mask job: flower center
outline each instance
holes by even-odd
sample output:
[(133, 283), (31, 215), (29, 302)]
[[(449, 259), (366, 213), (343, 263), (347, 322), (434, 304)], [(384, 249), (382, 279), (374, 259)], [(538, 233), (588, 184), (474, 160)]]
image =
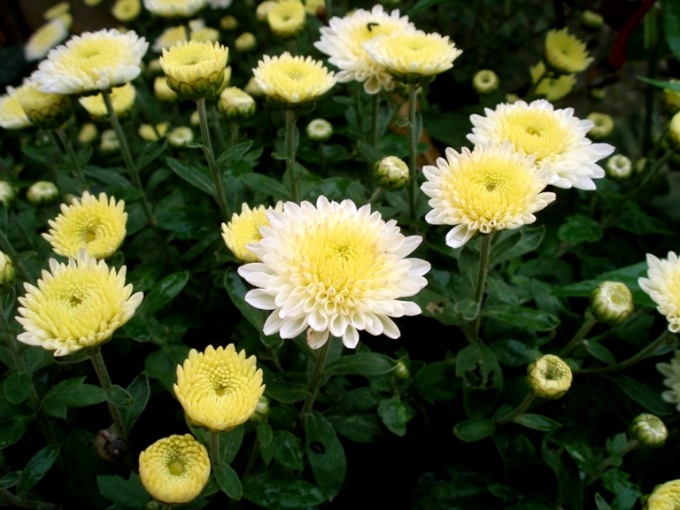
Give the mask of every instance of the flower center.
[(80, 305), (83, 301), (82, 297), (74, 294), (68, 299), (70, 306), (74, 308)]
[(84, 242), (88, 244), (94, 241), (97, 237), (97, 233), (94, 227), (87, 227), (83, 232), (83, 238)]
[(173, 457), (167, 464), (168, 469), (173, 476), (179, 476), (183, 474), (186, 470), (185, 465), (183, 461), (177, 457)]
[(502, 121), (500, 128), (500, 138), (509, 140), (515, 148), (525, 153), (536, 156), (537, 161), (558, 155), (565, 150), (570, 139), (569, 134), (549, 112), (535, 111), (517, 111), (509, 113)]

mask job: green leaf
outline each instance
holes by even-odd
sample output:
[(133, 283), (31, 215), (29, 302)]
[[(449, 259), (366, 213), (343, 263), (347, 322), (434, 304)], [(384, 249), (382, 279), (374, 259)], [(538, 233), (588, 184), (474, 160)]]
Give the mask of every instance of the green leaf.
[(339, 434), (352, 441), (360, 443), (370, 443), (377, 437), (383, 433), (382, 421), (374, 414), (351, 414), (353, 415), (329, 416), (328, 420), (336, 431)]
[(513, 420), (513, 422), (531, 429), (546, 432), (555, 431), (563, 426), (558, 422), (542, 415), (528, 413), (524, 413)]
[(324, 369), (324, 374), (328, 376), (333, 375), (361, 375), (369, 377), (388, 373), (394, 369), (395, 365), (395, 360), (381, 354), (368, 352), (346, 355), (336, 359), (328, 364)]
[(224, 286), (228, 293), (232, 301), (247, 321), (258, 331), (262, 331), (264, 323), (263, 315), (260, 310), (252, 306), (245, 301), (245, 296), (248, 290), (243, 281), (236, 271), (229, 269), (225, 272), (224, 279)]
[(347, 467), (344, 449), (333, 428), (327, 420), (318, 412), (312, 412), (305, 417), (305, 448), (310, 465), (316, 481), (328, 500), (332, 501), (339, 493), (344, 483)]
[(671, 2), (664, 2), (661, 4), (662, 10), (661, 18), (663, 21), (663, 30), (668, 46), (673, 53), (676, 59), (680, 59), (680, 7), (677, 2)]
[(305, 399), (307, 395), (307, 385), (301, 383), (297, 383), (281, 381), (275, 381), (266, 383), (265, 395), (277, 401), (285, 403), (294, 403)]
[(463, 322), (456, 306), (453, 302), (444, 296), (426, 287), (419, 292), (416, 296), (413, 296), (412, 300), (419, 305), (424, 316), (433, 318), (445, 325), (462, 325)]
[(176, 380), (176, 367), (184, 362), (190, 350), (189, 346), (181, 345), (164, 345), (157, 351), (147, 356), (144, 365), (144, 370), (149, 377), (159, 380), (168, 391), (172, 391), (173, 386)]
[(13, 373), (8, 376), (3, 385), (3, 390), (7, 401), (13, 404), (18, 404), (24, 401), (30, 395), (33, 388), (33, 384), (30, 375), (23, 373)]
[(416, 373), (414, 383), (417, 390), (426, 401), (432, 404), (438, 401), (451, 401), (455, 396), (455, 388), (452, 382), (456, 374), (456, 367), (451, 361), (440, 361), (426, 365)]
[(311, 508), (324, 502), (326, 498), (319, 488), (298, 477), (285, 477), (267, 473), (250, 477), (245, 481), (243, 497), (249, 501), (261, 507), (274, 510), (290, 510)]
[(154, 285), (145, 297), (140, 309), (139, 313), (143, 315), (152, 315), (161, 310), (180, 293), (187, 283), (189, 279), (189, 271), (182, 271), (176, 273), (170, 274)]
[(259, 423), (256, 430), (257, 439), (259, 443), (262, 448), (268, 448), (271, 443), (273, 439), (273, 432), (272, 428), (268, 423), (263, 421), (264, 422)]
[(132, 403), (128, 406), (122, 409), (123, 420), (125, 424), (128, 434), (135, 423), (146, 407), (150, 396), (150, 388), (149, 379), (146, 374), (140, 374), (131, 382), (127, 389), (127, 393), (132, 397)]
[(243, 492), (243, 488), (240, 480), (235, 470), (227, 464), (221, 463), (214, 471), (216, 481), (221, 490), (230, 498), (234, 500), (240, 500)]
[(252, 190), (259, 193), (263, 193), (268, 196), (270, 196), (275, 200), (285, 200), (289, 199), (290, 195), (287, 189), (278, 181), (262, 174), (255, 173), (251, 173), (241, 176), (242, 182)]
[(177, 175), (193, 186), (213, 197), (216, 195), (214, 185), (210, 178), (197, 168), (191, 167), (176, 159), (172, 158), (167, 158), (167, 162), (171, 170)]
[(560, 240), (576, 245), (585, 242), (595, 242), (600, 240), (604, 234), (604, 229), (589, 216), (579, 214), (567, 217), (566, 221), (558, 230), (557, 235)]
[(452, 431), (460, 440), (467, 442), (473, 442), (481, 440), (494, 434), (495, 430), (495, 425), (493, 420), (485, 418), (473, 418), (457, 423)]
[(133, 398), (131, 394), (125, 389), (118, 385), (111, 385), (111, 389), (108, 395), (110, 402), (120, 408), (125, 408), (131, 406), (133, 402)]
[(119, 476), (115, 475), (108, 476), (108, 475), (97, 476), (97, 482), (101, 495), (108, 500), (121, 505), (126, 508), (144, 508), (147, 502), (151, 499), (136, 473), (131, 473), (130, 478), (126, 480)]
[(20, 440), (24, 435), (27, 425), (31, 421), (29, 417), (25, 416), (15, 416), (8, 420), (0, 422), (0, 450), (12, 445)]
[(59, 418), (66, 419), (68, 408), (83, 407), (100, 403), (106, 401), (106, 396), (103, 390), (99, 386), (83, 383), (85, 377), (66, 379), (50, 389), (43, 399), (42, 405), (46, 413), (51, 416)]
[(10, 488), (14, 486), (18, 483), (21, 473), (21, 471), (13, 471), (6, 474), (0, 478), (0, 489), (6, 489)]
[(482, 316), (490, 319), (494, 319), (526, 330), (543, 331), (550, 331), (559, 326), (560, 322), (558, 317), (544, 311), (536, 310), (526, 307), (514, 305), (493, 305), (484, 307), (482, 311)]
[(245, 141), (229, 148), (217, 157), (216, 164), (221, 168), (222, 166), (231, 161), (243, 159), (244, 155), (248, 152), (252, 145), (253, 141)]
[(91, 166), (86, 166), (83, 173), (88, 177), (95, 179), (113, 188), (117, 188), (123, 190), (128, 190), (137, 193), (139, 192), (126, 177), (119, 173), (111, 169)]
[(595, 496), (595, 502), (598, 510), (612, 510), (611, 507), (602, 496), (598, 493), (596, 493)]
[(378, 414), (387, 428), (396, 435), (401, 437), (405, 436), (407, 424), (416, 414), (412, 407), (402, 402), (398, 394), (396, 394), (391, 398), (380, 401), (378, 408)]
[(653, 390), (648, 386), (624, 375), (612, 375), (607, 377), (613, 382), (627, 395), (632, 399), (644, 407), (652, 413), (661, 416), (665, 416), (672, 413), (672, 409), (661, 397), (658, 392)]
[(515, 230), (506, 230), (502, 231), (498, 238), (492, 245), (490, 260), (490, 267), (493, 267), (501, 263), (511, 259), (536, 250), (541, 243), (545, 234), (545, 226), (532, 227)]
[(584, 345), (585, 349), (594, 357), (599, 360), (609, 365), (615, 364), (616, 360), (614, 354), (608, 349), (602, 345), (599, 341), (593, 340), (585, 340)]
[(273, 458), (277, 460), (281, 465), (290, 469), (298, 470), (303, 468), (303, 452), (301, 440), (291, 432), (285, 431), (275, 431), (272, 443), (273, 454)]
[(676, 92), (680, 92), (680, 83), (676, 82), (668, 81), (662, 81), (638, 76), (637, 78), (642, 81), (663, 89), (667, 89)]
[(135, 166), (138, 171), (148, 165), (155, 160), (162, 154), (166, 147), (165, 140), (160, 141), (147, 143), (142, 150), (135, 163)]
[(242, 444), (245, 430), (241, 425), (229, 431), (223, 432), (220, 433), (220, 458), (222, 463), (230, 465), (235, 458)]
[(21, 497), (25, 497), (31, 490), (43, 477), (50, 469), (56, 460), (59, 454), (59, 446), (55, 445), (51, 445), (44, 448), (39, 451), (30, 459), (21, 473), (17, 486), (17, 494)]

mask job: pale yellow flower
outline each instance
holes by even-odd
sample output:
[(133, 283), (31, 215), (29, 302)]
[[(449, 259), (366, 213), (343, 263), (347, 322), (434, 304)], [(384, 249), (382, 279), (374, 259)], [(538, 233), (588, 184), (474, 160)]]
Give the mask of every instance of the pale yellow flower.
[(50, 227), (49, 232), (41, 234), (52, 246), (56, 253), (67, 258), (77, 258), (79, 252), (83, 249), (92, 257), (98, 259), (105, 259), (114, 253), (125, 239), (127, 216), (124, 200), (118, 201), (102, 192), (97, 197), (85, 191), (80, 199), (74, 199), (70, 205), (61, 204), (61, 213), (53, 220), (47, 221)]
[(607, 114), (598, 112), (592, 112), (587, 116), (587, 120), (593, 122), (593, 127), (589, 130), (588, 134), (592, 139), (599, 140), (608, 137), (614, 129), (614, 122), (611, 116)]
[(669, 363), (657, 363), (656, 368), (664, 377), (663, 383), (668, 389), (662, 392), (661, 396), (663, 400), (669, 403), (674, 404), (677, 410), (680, 411), (680, 350), (675, 350), (673, 359), (672, 357)]
[(674, 480), (656, 486), (650, 496), (646, 499), (643, 510), (678, 510), (680, 507), (680, 480)]
[(163, 137), (167, 134), (169, 127), (169, 122), (162, 122), (154, 125), (146, 124), (142, 123), (138, 129), (138, 134), (143, 140), (151, 142), (156, 141)]
[(170, 27), (165, 29), (156, 40), (152, 48), (156, 52), (162, 52), (163, 48), (167, 49), (180, 42), (184, 42), (188, 41), (187, 28), (183, 25), (178, 25), (180, 26)]
[(555, 193), (543, 192), (548, 180), (544, 173), (535, 170), (533, 158), (513, 151), (509, 145), (499, 146), (478, 146), (472, 153), (465, 147), (460, 154), (451, 148), (446, 148), (446, 159), (438, 158), (435, 166), (424, 166), (423, 171), (426, 181), (420, 188), (430, 199), (428, 203), (432, 209), (426, 216), (427, 223), (438, 225), (456, 225), (446, 234), (446, 244), (454, 248), (460, 248), (478, 232), (486, 234), (499, 230), (519, 228), (536, 220), (534, 213), (543, 209), (555, 199)]
[(569, 389), (572, 382), (572, 372), (568, 364), (559, 357), (554, 355), (549, 354), (541, 357), (528, 366), (527, 373), (527, 381), (529, 386), (537, 397), (549, 399), (560, 399)]
[(306, 19), (306, 12), (303, 3), (299, 0), (279, 0), (267, 13), (267, 20), (271, 30), (276, 35), (282, 37), (292, 37), (298, 34), (304, 28)]
[(566, 27), (560, 30), (553, 29), (549, 31), (545, 40), (545, 51), (544, 55), (546, 63), (552, 70), (565, 74), (570, 74), (584, 71), (594, 59), (588, 55), (586, 44), (570, 33)]
[(677, 145), (680, 145), (680, 111), (673, 115), (669, 124), (668, 128), (669, 132), (669, 136), (672, 142), (673, 142)]
[(159, 76), (154, 79), (154, 93), (157, 99), (161, 101), (168, 102), (172, 102), (177, 101), (178, 98), (176, 93), (167, 85), (167, 80), (165, 76)]
[(124, 324), (133, 316), (143, 297), (142, 293), (132, 294), (132, 284), (125, 285), (126, 266), (122, 266), (119, 271), (108, 267), (103, 260), (97, 261), (82, 250), (76, 259), (69, 259), (68, 264), (61, 264), (51, 258), (49, 262), (50, 272), (43, 271), (37, 287), (25, 282), (26, 296), (18, 298), (20, 305), (16, 319), (23, 327), (25, 332), (17, 336), (18, 341), (54, 351), (54, 356), (64, 356), (84, 348), (98, 345), (109, 340), (116, 329)]
[(31, 124), (37, 127), (45, 129), (54, 129), (60, 126), (70, 118), (72, 114), (72, 102), (69, 96), (60, 94), (41, 92), (38, 88), (36, 83), (30, 81), (15, 91), (15, 95)]
[(229, 343), (226, 348), (209, 346), (202, 353), (192, 349), (183, 364), (177, 366), (177, 382), (174, 386), (174, 391), (188, 418), (194, 423), (205, 427), (213, 431), (223, 431), (230, 430), (247, 421), (254, 412), (265, 389), (262, 370), (257, 368), (255, 356), (246, 357), (245, 351), (236, 352), (234, 345)]
[(210, 460), (206, 448), (189, 434), (182, 435), (174, 435), (158, 440), (139, 454), (139, 474), (141, 482), (152, 497), (164, 503), (175, 504), (187, 503), (195, 499), (201, 492), (209, 480), (211, 468)]
[(83, 94), (102, 91), (128, 83), (141, 73), (141, 60), (148, 47), (147, 41), (131, 30), (122, 35), (118, 30), (111, 29), (85, 33), (71, 38), (66, 43), (50, 51), (46, 59), (42, 61), (33, 76), (42, 91), (64, 94)]
[(141, 9), (141, 0), (117, 0), (111, 10), (112, 15), (120, 22), (128, 22), (134, 20), (139, 16)]
[(575, 75), (571, 74), (562, 74), (558, 76), (550, 75), (546, 75), (547, 71), (543, 61), (539, 61), (536, 65), (531, 67), (530, 72), (532, 79), (532, 83), (536, 85), (535, 92), (538, 96), (542, 96), (549, 101), (556, 101), (566, 96), (572, 91), (576, 81)]
[(175, 17), (188, 17), (193, 15), (199, 10), (206, 6), (208, 0), (143, 0), (144, 7), (149, 11), (155, 15), (168, 18)]
[(258, 62), (258, 66), (253, 70), (254, 76), (265, 96), (274, 101), (290, 106), (294, 106), (304, 102), (315, 101), (333, 87), (336, 82), (334, 75), (321, 62), (308, 57), (294, 56), (286, 52), (279, 56), (271, 57), (266, 55)]
[(237, 51), (242, 52), (246, 52), (255, 49), (257, 45), (257, 41), (254, 35), (250, 32), (244, 32), (238, 36), (234, 42), (234, 46)]
[(376, 185), (389, 191), (397, 191), (404, 188), (407, 184), (410, 178), (408, 165), (403, 160), (396, 156), (387, 156), (376, 162), (373, 173), (374, 181)]
[(388, 35), (379, 35), (364, 43), (364, 48), (377, 64), (383, 67), (387, 72), (400, 81), (408, 83), (419, 82), (426, 78), (433, 77), (453, 67), (453, 61), (462, 54), (462, 50), (456, 48), (454, 43), (449, 40), (448, 36), (442, 36), (437, 33), (426, 33), (420, 30), (407, 32), (393, 32)]
[(78, 140), (80, 144), (86, 145), (92, 143), (97, 137), (99, 133), (97, 128), (95, 124), (90, 122), (83, 124), (79, 132), (78, 136)]
[(273, 0), (265, 0), (259, 4), (256, 8), (256, 17), (258, 21), (263, 22), (267, 20), (267, 16), (270, 9), (271, 9), (275, 6), (277, 2)]
[(305, 9), (307, 13), (313, 16), (317, 16), (320, 10), (324, 10), (326, 5), (326, 0), (305, 0)]
[(224, 9), (230, 6), (231, 5), (233, 0), (208, 0), (208, 3), (212, 9)]
[(489, 94), (497, 89), (499, 85), (499, 81), (498, 77), (494, 71), (487, 69), (483, 69), (476, 73), (473, 78), (473, 89), (480, 94)]
[(51, 20), (39, 28), (31, 35), (24, 48), (24, 53), (26, 60), (31, 61), (39, 60), (45, 57), (51, 49), (65, 40), (69, 33), (69, 26), (63, 21), (65, 20), (59, 17)]
[(34, 205), (39, 205), (48, 204), (54, 202), (60, 194), (57, 185), (50, 181), (37, 181), (29, 187), (26, 193), (26, 197), (29, 202)]
[(203, 27), (198, 29), (191, 31), (190, 40), (194, 41), (215, 42), (219, 40), (220, 35), (218, 30), (208, 27)]
[(218, 106), (219, 111), (223, 113), (228, 119), (244, 119), (253, 115), (256, 108), (256, 104), (254, 98), (242, 90), (236, 87), (227, 87), (222, 92), (219, 99)]
[(0, 96), (0, 127), (7, 129), (21, 129), (31, 126), (31, 122), (26, 114), (17, 98), (17, 93), (22, 87), (17, 88), (11, 87), (7, 87), (6, 94)]
[(226, 66), (228, 58), (228, 48), (218, 43), (191, 41), (178, 43), (169, 49), (163, 49), (163, 54), (159, 61), (168, 80), (168, 86), (177, 93), (179, 98), (196, 100), (205, 97), (209, 98), (216, 97), (227, 85), (229, 79), (227, 75)]
[(307, 343), (313, 348), (319, 348), (327, 342), (330, 335), (341, 339), (346, 347), (355, 348), (359, 340), (359, 330), (366, 330), (369, 334), (398, 338), (400, 331), (392, 318), (421, 314), (420, 306), (412, 302), (400, 300), (417, 294), (428, 282), (423, 276), (431, 266), (424, 260), (408, 257), (423, 240), (420, 236), (403, 236), (394, 219), (385, 223), (379, 212), (371, 212), (369, 204), (359, 208), (350, 200), (331, 202), (321, 195), (315, 205), (304, 200), (301, 204), (288, 202), (283, 205), (283, 212), (268, 211), (269, 226), (260, 228), (262, 240), (247, 246), (261, 261), (243, 265), (237, 270), (242, 277), (257, 288), (247, 292), (245, 301), (257, 308), (272, 311), (262, 329), (267, 336), (277, 333), (283, 338), (294, 338), (307, 330)]
[[(122, 86), (113, 88), (110, 93), (110, 96), (113, 109), (118, 116), (122, 116), (128, 113), (133, 107), (136, 97), (136, 89), (130, 82)], [(97, 118), (107, 117), (108, 113), (102, 94), (88, 96), (80, 97), (78, 101), (92, 117)]]
[(70, 6), (69, 2), (65, 1), (57, 4), (46, 10), (43, 14), (43, 18), (47, 20), (51, 20), (60, 17), (65, 14), (68, 14), (70, 10)]
[(638, 283), (641, 289), (647, 293), (657, 305), (657, 311), (668, 319), (668, 329), (673, 333), (678, 333), (680, 329), (680, 261), (677, 254), (669, 251), (666, 259), (660, 259), (651, 254), (647, 254), (646, 258), (648, 266), (647, 278), (639, 278)]
[[(222, 223), (222, 236), (226, 245), (236, 258), (243, 262), (254, 262), (260, 259), (248, 247), (249, 244), (257, 242), (261, 240), (260, 227), (269, 226), (269, 220), (267, 214), (267, 209), (262, 205), (252, 209), (244, 202), (240, 214), (234, 213), (231, 219), (227, 224)], [(277, 211), (282, 211), (282, 204), (280, 201), (276, 206)]]
[(190, 127), (182, 126), (174, 129), (167, 134), (167, 139), (170, 145), (174, 147), (181, 147), (185, 146), (193, 141), (194, 137), (193, 132)]
[(256, 78), (254, 76), (249, 79), (244, 90), (244, 91), (253, 97), (262, 97), (264, 94), (262, 89), (259, 85)]

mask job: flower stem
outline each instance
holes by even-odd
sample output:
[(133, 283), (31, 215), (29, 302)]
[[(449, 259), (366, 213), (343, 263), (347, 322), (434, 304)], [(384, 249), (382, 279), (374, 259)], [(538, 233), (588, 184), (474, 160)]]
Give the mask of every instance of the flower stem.
[(417, 186), (416, 163), (418, 137), (416, 121), (416, 111), (417, 85), (413, 83), (408, 83), (408, 90), (409, 96), (408, 113), (409, 135), (408, 139), (409, 145), (409, 171), (408, 200), (411, 219), (416, 220), (416, 200)]
[(221, 175), (217, 166), (213, 152), (206, 109), (206, 102), (205, 98), (201, 98), (196, 101), (200, 122), (200, 127), (203, 145), (203, 150), (207, 160), (208, 166), (214, 182), (216, 195), (215, 198), (218, 204), (223, 221), (228, 222), (230, 217), (227, 205), (224, 187)]
[(213, 128), (216, 139), (215, 143), (215, 147), (218, 155), (223, 151), (222, 144), (224, 139), (224, 135), (217, 108), (216, 104), (212, 102), (211, 107), (211, 115), (213, 122)]
[(371, 129), (370, 133), (369, 142), (371, 146), (375, 147), (377, 146), (379, 131), (379, 104), (380, 94), (373, 94), (371, 97)]
[(40, 501), (29, 500), (15, 495), (3, 488), (4, 489), (0, 489), (0, 500), (17, 508), (23, 508), (37, 510), (51, 510), (61, 508), (57, 505), (52, 503), (48, 503)]
[(584, 322), (579, 330), (569, 342), (562, 350), (559, 354), (559, 357), (563, 358), (567, 355), (582, 342), (587, 333), (597, 324), (597, 320), (594, 316), (589, 314), (590, 315)]
[(311, 412), (319, 390), (323, 372), (323, 370), (330, 347), (332, 337), (330, 337), (326, 343), (319, 349), (315, 360), (315, 364), (312, 375), (309, 382), (308, 389), (308, 393), (301, 412), (301, 417), (304, 418), (307, 414)]
[(110, 414), (117, 430), (123, 440), (127, 442), (127, 432), (120, 408), (112, 401), (111, 397), (113, 386), (101, 352), (100, 346), (93, 349), (90, 357), (101, 386), (105, 393)]
[[(589, 486), (600, 478), (606, 469), (611, 466), (614, 461), (614, 457), (609, 456), (599, 465), (597, 469), (588, 475), (584, 482), (584, 486)], [(618, 458), (622, 457), (639, 446), (639, 440), (633, 439), (626, 444), (616, 456)]]
[(285, 115), (285, 135), (286, 157), (286, 164), (289, 175), (291, 192), (291, 200), (297, 203), (299, 194), (298, 187), (297, 177), (295, 169), (296, 152), (295, 149), (295, 111), (292, 109), (287, 109)]
[(67, 161), (72, 165), (74, 173), (79, 183), (86, 189), (87, 187), (86, 180), (79, 162), (69, 138), (62, 127), (59, 127), (54, 130), (56, 133), (61, 143), (65, 150), (68, 157)]
[(479, 331), (481, 320), (481, 308), (489, 269), (491, 246), (495, 233), (493, 232), (482, 236), (480, 254), (479, 267), (474, 299), (477, 311), (472, 323), (472, 338), (468, 340), (479, 341)]
[(533, 402), (536, 396), (535, 392), (529, 392), (525, 397), (523, 401), (514, 409), (504, 416), (496, 419), (496, 425), (502, 425), (508, 423), (512, 421), (525, 412)]
[(215, 431), (209, 430), (209, 450), (212, 466), (214, 472), (219, 465), (221, 460), (219, 445), (220, 441), (220, 433)]

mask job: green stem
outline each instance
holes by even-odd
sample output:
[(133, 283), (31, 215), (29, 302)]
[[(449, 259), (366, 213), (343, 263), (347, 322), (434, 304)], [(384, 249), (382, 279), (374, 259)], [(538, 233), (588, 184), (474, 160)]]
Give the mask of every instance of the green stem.
[(369, 142), (371, 146), (376, 147), (377, 145), (379, 134), (379, 101), (380, 97), (379, 93), (371, 95), (371, 129), (370, 133)]
[(209, 449), (210, 457), (212, 464), (212, 470), (215, 471), (220, 464), (221, 459), (219, 446), (220, 440), (220, 433), (215, 431), (209, 430)]
[(385, 190), (381, 187), (377, 187), (369, 199), (368, 203), (373, 203), (379, 199), (383, 195), (384, 191)]
[(408, 122), (409, 128), (408, 132), (409, 154), (409, 174), (408, 197), (409, 208), (411, 217), (414, 221), (416, 218), (416, 202), (417, 186), (416, 163), (418, 137), (416, 121), (416, 113), (417, 85), (413, 83), (408, 83)]
[(665, 344), (672, 344), (675, 340), (675, 336), (666, 329), (664, 332), (646, 347), (641, 350), (636, 354), (621, 362), (607, 367), (580, 370), (576, 373), (581, 374), (593, 374), (602, 375), (619, 372), (647, 358), (652, 356), (657, 349)]
[(319, 141), (318, 146), (319, 168), (320, 173), (323, 175), (325, 174), (325, 168), (326, 166), (324, 148), (324, 143)]
[(123, 440), (127, 442), (127, 432), (120, 408), (111, 400), (111, 395), (113, 387), (105, 362), (101, 353), (100, 347), (95, 347), (91, 354), (91, 360), (101, 385), (105, 393), (110, 414), (117, 430)]
[(584, 322), (579, 330), (569, 342), (562, 350), (559, 354), (559, 357), (563, 358), (567, 356), (573, 349), (580, 345), (586, 335), (595, 325), (598, 321), (593, 315), (588, 312), (589, 316)]
[(315, 360), (315, 364), (312, 375), (309, 382), (307, 396), (305, 400), (301, 414), (302, 419), (303, 418), (312, 411), (313, 404), (316, 399), (320, 386), (324, 367), (330, 347), (332, 337), (330, 337), (324, 345), (319, 349)]
[(600, 478), (606, 469), (612, 465), (615, 458), (619, 459), (639, 446), (639, 440), (633, 439), (628, 441), (628, 442), (615, 457), (610, 456), (603, 461), (594, 472), (590, 473), (584, 481), (584, 486), (589, 486)]
[(238, 122), (234, 120), (230, 120), (229, 123), (230, 142), (229, 145), (231, 147), (235, 145), (237, 143), (239, 135), (239, 124)]
[(245, 470), (241, 478), (241, 481), (244, 482), (250, 475), (258, 459), (260, 450), (259, 445), (259, 441), (256, 436), (251, 450)]
[(79, 162), (69, 138), (62, 127), (59, 127), (54, 130), (56, 133), (61, 143), (65, 150), (68, 157), (67, 161), (72, 165), (74, 174), (79, 183), (87, 190), (87, 185), (86, 180)]
[(476, 310), (476, 314), (472, 324), (472, 338), (469, 338), (470, 341), (479, 341), (479, 332), (481, 320), (481, 308), (485, 291), (486, 283), (488, 275), (492, 240), (495, 235), (495, 231), (489, 234), (483, 234), (481, 242), (479, 267), (475, 291), (474, 300)]
[(523, 401), (514, 409), (504, 416), (501, 417), (496, 420), (496, 425), (502, 425), (512, 421), (525, 412), (529, 407), (532, 403), (536, 397), (535, 393), (529, 392), (525, 397)]
[(216, 151), (218, 155), (222, 153), (223, 147), (224, 134), (222, 128), (216, 104), (212, 102), (211, 107), (211, 115), (213, 123), (213, 129), (216, 137), (215, 144)]
[(58, 505), (44, 502), (25, 499), (15, 495), (5, 489), (0, 489), (0, 501), (3, 501), (16, 508), (24, 508), (36, 510), (51, 510), (60, 508)]
[(218, 204), (223, 221), (228, 223), (230, 216), (227, 205), (223, 181), (215, 160), (212, 146), (206, 109), (206, 102), (205, 98), (201, 98), (196, 101), (200, 122), (200, 128), (203, 145), (203, 150), (207, 160), (208, 166), (214, 182), (216, 194), (215, 198)]
[(295, 169), (296, 152), (295, 149), (295, 111), (292, 109), (287, 109), (285, 115), (285, 135), (286, 157), (286, 164), (289, 175), (291, 192), (291, 199), (293, 202), (297, 202), (299, 193), (298, 188), (297, 177)]

